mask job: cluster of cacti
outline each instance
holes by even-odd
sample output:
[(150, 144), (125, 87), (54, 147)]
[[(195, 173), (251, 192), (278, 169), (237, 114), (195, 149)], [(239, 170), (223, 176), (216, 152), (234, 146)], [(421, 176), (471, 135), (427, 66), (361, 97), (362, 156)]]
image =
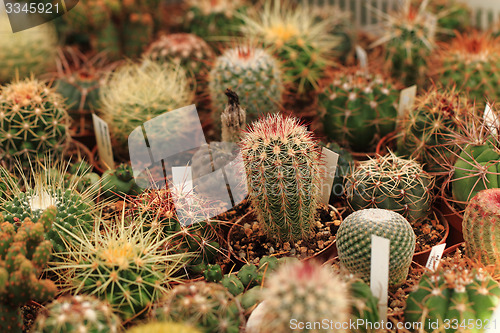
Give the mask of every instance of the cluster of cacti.
[(300, 124), (298, 119), (293, 117), (285, 117), (279, 114), (272, 114), (254, 122), (245, 134), (240, 142), (242, 155), (246, 170), (249, 195), (258, 220), (270, 238), (282, 241), (295, 241), (309, 238), (313, 227), (322, 177), (321, 168), (321, 153), (318, 143), (306, 127)]
[(374, 235), (390, 239), (389, 273), (389, 285), (396, 286), (403, 284), (406, 279), (415, 249), (416, 237), (411, 225), (402, 215), (387, 209), (371, 208), (357, 211), (349, 215), (341, 224), (337, 234), (337, 244), (339, 259), (340, 263), (352, 273), (358, 276), (368, 283), (370, 279), (371, 255), (371, 237)]
[(333, 181), (332, 188), (331, 198), (340, 198), (345, 194), (344, 181), (345, 177), (349, 174), (351, 169), (354, 165), (354, 160), (352, 155), (345, 149), (339, 146), (336, 142), (331, 142), (325, 145), (326, 148), (338, 154), (339, 154), (335, 176)]
[(70, 121), (63, 98), (46, 84), (33, 78), (21, 79), (0, 87), (0, 157), (12, 163), (16, 159), (33, 162), (48, 156), (55, 159), (63, 152), (69, 142), (69, 127)]
[(417, 162), (422, 163), (424, 167), (427, 171), (440, 173), (446, 172), (444, 165), (454, 162), (455, 157), (452, 152), (456, 150), (453, 139), (461, 130), (466, 124), (466, 115), (471, 107), (466, 96), (461, 95), (454, 88), (448, 89), (433, 87), (419, 97), (414, 104), (405, 115), (400, 124), (401, 129), (397, 136), (398, 153), (414, 158)]
[(467, 33), (459, 34), (448, 44), (444, 45), (433, 60), (435, 79), (446, 86), (455, 86), (464, 92), (480, 106), (484, 107), (487, 101), (493, 101), (500, 96), (497, 92), (496, 88), (500, 82), (500, 75), (498, 72), (498, 64), (500, 60), (500, 37), (494, 37), (490, 33), (474, 31)]
[(50, 241), (44, 240), (44, 235), (51, 227), (57, 213), (56, 207), (49, 207), (40, 217), (37, 223), (32, 222), (29, 218), (25, 219), (20, 228), (16, 229), (11, 223), (3, 221), (2, 215), (0, 215), (0, 316), (0, 330), (3, 332), (22, 333), (22, 324), (20, 307), (30, 300), (35, 300), (39, 302), (44, 302), (53, 298), (57, 292), (57, 288), (52, 281), (45, 279), (39, 279), (39, 276), (46, 267), (51, 255), (52, 247)]
[(103, 194), (108, 197), (113, 197), (117, 198), (122, 197), (126, 195), (137, 195), (141, 193), (144, 189), (138, 186), (134, 178), (133, 171), (131, 166), (126, 164), (121, 164), (115, 168), (117, 169), (110, 169), (105, 171), (102, 176), (101, 181), (101, 190)]
[(150, 314), (152, 318), (164, 321), (187, 322), (195, 325), (200, 331), (208, 333), (236, 333), (240, 331), (240, 328), (244, 323), (241, 306), (238, 301), (227, 291), (225, 287), (219, 284), (200, 281), (198, 282), (177, 285), (165, 295), (164, 299), (155, 304)]
[(196, 328), (191, 326), (187, 324), (176, 323), (170, 322), (150, 322), (145, 324), (133, 327), (125, 332), (130, 333), (201, 333), (201, 331)]
[(316, 21), (313, 10), (305, 3), (298, 6), (291, 1), (268, 0), (261, 11), (254, 15), (240, 15), (244, 23), (240, 28), (246, 38), (255, 39), (261, 42), (264, 46), (269, 48), (283, 63), (285, 78), (294, 84), (293, 90), (300, 95), (304, 93), (318, 88), (318, 82), (322, 77), (327, 66), (332, 65), (332, 58), (335, 53), (334, 49), (339, 45), (340, 39), (329, 33), (336, 24), (335, 18), (331, 17), (321, 21)]
[(32, 332), (37, 333), (78, 333), (82, 332), (105, 333), (119, 333), (121, 322), (118, 316), (114, 313), (109, 305), (92, 296), (80, 295), (75, 296), (63, 296), (55, 300), (46, 306), (45, 310), (38, 316), (33, 328)]
[(433, 199), (434, 177), (425, 172), (420, 164), (413, 160), (397, 157), (394, 153), (390, 152), (386, 155), (359, 162), (345, 178), (346, 194), (348, 203), (353, 211), (369, 208), (377, 208), (388, 209), (401, 214), (411, 223), (421, 220), (429, 214)]
[(440, 267), (434, 272), (429, 271), (424, 274), (415, 290), (411, 292), (406, 302), (405, 322), (421, 323), (422, 331), (431, 332), (438, 332), (446, 330), (446, 332), (483, 332), (487, 326), (494, 327), (493, 312), (500, 302), (500, 286), (485, 272), (480, 269), (469, 268), (462, 262), (456, 262), (445, 267)]
[(227, 100), (223, 93), (229, 88), (237, 93), (239, 97), (241, 105), (246, 109), (247, 118), (249, 122), (254, 120), (266, 113), (274, 113), (278, 111), (282, 101), (282, 95), (284, 91), (283, 77), (282, 70), (277, 60), (267, 51), (261, 48), (248, 45), (241, 45), (228, 49), (216, 59), (209, 74), (209, 80), (208, 89), (212, 104), (212, 114), (214, 118), (214, 123), (220, 126), (220, 120), (221, 114), (227, 104)]
[(323, 118), (325, 132), (330, 140), (334, 140), (346, 147), (350, 147), (355, 151), (365, 151), (373, 148), (380, 139), (395, 130), (399, 92), (392, 84), (381, 75), (365, 72), (358, 69), (347, 68), (336, 73), (333, 79), (323, 89), (319, 97), (319, 102)]
[(466, 248), (466, 255), (471, 258), (478, 259), (483, 265), (492, 265), (500, 272), (500, 225), (499, 221), (500, 217), (500, 189), (496, 188), (481, 191), (469, 202), (464, 213), (462, 227)]

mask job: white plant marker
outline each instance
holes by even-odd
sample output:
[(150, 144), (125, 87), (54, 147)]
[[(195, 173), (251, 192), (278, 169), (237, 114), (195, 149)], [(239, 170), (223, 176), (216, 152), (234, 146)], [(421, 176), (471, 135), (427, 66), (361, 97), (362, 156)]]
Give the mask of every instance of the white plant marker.
[(388, 296), (389, 272), (390, 250), (390, 240), (385, 238), (373, 235), (371, 237), (371, 260), (370, 283), (371, 290), (374, 296), (378, 298), (379, 320), (386, 322), (387, 320)]
[(114, 169), (115, 167), (111, 142), (110, 135), (109, 127), (107, 123), (95, 114), (92, 114), (94, 130), (96, 138), (99, 156), (100, 159), (105, 166), (109, 169)]
[(446, 243), (442, 243), (444, 244), (439, 244), (435, 246), (433, 246), (430, 253), (425, 267), (433, 271), (435, 271), (438, 266), (445, 248), (446, 247)]
[(496, 135), (498, 135), (498, 129), (500, 126), (500, 122), (498, 118), (493, 112), (490, 105), (488, 104), (487, 104), (484, 111), (484, 116), (483, 114), (485, 124), (491, 132), (491, 134)]
[(190, 166), (185, 166), (181, 167), (177, 166), (178, 167), (172, 167), (172, 178), (173, 184), (176, 188), (179, 193), (190, 193), (193, 189), (192, 170)]
[(356, 54), (358, 58), (360, 66), (362, 70), (367, 70), (368, 64), (368, 62), (367, 57), (368, 59), (367, 53), (363, 48), (358, 45), (356, 45), (355, 50), (356, 50)]
[(403, 89), (400, 94), (398, 110), (398, 120), (401, 121), (406, 115), (413, 105), (415, 101), (417, 91), (417, 87), (418, 86), (414, 85), (413, 86)]
[(325, 170), (325, 176), (322, 181), (321, 188), (320, 198), (320, 202), (324, 204), (328, 204), (331, 194), (338, 163), (339, 154), (336, 153), (324, 147), (322, 150), (322, 153), (324, 157), (325, 162), (324, 166)]

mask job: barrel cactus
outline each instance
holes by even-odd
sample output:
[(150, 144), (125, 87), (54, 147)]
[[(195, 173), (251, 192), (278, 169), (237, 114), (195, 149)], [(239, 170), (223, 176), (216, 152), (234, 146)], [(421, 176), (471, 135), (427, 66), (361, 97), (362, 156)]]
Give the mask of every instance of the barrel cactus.
[(397, 114), (397, 101), (400, 93), (391, 82), (380, 75), (349, 68), (337, 72), (334, 78), (323, 90), (319, 97), (320, 108), (323, 114), (323, 121), (325, 132), (330, 140), (335, 140), (345, 147), (349, 147), (355, 151), (364, 151), (372, 149), (381, 138), (395, 130)]
[(275, 113), (253, 123), (241, 142), (241, 151), (246, 171), (249, 195), (258, 220), (262, 225), (269, 237), (282, 241), (295, 241), (309, 238), (314, 224), (314, 217), (318, 204), (318, 198), (322, 175), (320, 170), (321, 160), (321, 154), (318, 143), (306, 127), (301, 125), (297, 118), (283, 116)]
[(342, 223), (337, 233), (337, 244), (339, 259), (340, 263), (350, 272), (360, 277), (366, 282), (370, 282), (371, 252), (371, 236), (374, 235), (386, 238), (390, 240), (389, 276), (389, 286), (396, 286), (401, 285), (405, 281), (408, 274), (415, 248), (416, 241), (416, 237), (411, 225), (402, 215), (389, 210), (376, 208), (370, 208), (357, 211), (349, 215)]
[(386, 155), (360, 162), (354, 167), (351, 173), (346, 176), (346, 192), (348, 204), (354, 211), (369, 208), (377, 208), (388, 209), (401, 214), (412, 224), (424, 218), (429, 214), (433, 198), (434, 177), (425, 172), (420, 164), (412, 160), (397, 157), (394, 153), (390, 152)]
[(63, 296), (50, 303), (37, 319), (32, 330), (35, 333), (77, 333), (82, 332), (105, 333), (116, 333), (120, 332), (120, 319), (112, 310), (108, 304), (94, 297), (81, 295), (74, 296)]
[(221, 114), (225, 107), (227, 102), (227, 97), (222, 93), (228, 88), (234, 91), (238, 94), (241, 104), (246, 110), (247, 120), (250, 122), (255, 120), (264, 114), (277, 112), (282, 101), (282, 94), (284, 91), (282, 71), (276, 59), (264, 49), (250, 46), (251, 45), (240, 45), (236, 47), (228, 49), (220, 56), (215, 61), (209, 74), (209, 85), (208, 83), (209, 94), (211, 98), (214, 121), (219, 127)]
[(11, 163), (17, 158), (25, 162), (42, 159), (48, 155), (53, 158), (58, 158), (70, 142), (69, 129), (70, 119), (67, 112), (63, 97), (45, 84), (33, 78), (21, 80), (17, 80), (0, 88), (0, 157)]
[(176, 323), (170, 322), (151, 322), (136, 326), (126, 331), (128, 333), (201, 333), (201, 331), (187, 324)]

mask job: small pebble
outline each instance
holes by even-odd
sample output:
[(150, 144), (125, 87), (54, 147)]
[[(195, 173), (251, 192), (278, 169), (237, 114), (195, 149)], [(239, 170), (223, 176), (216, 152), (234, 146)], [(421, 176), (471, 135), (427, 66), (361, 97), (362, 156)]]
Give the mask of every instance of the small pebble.
[(320, 240), (317, 242), (317, 244), (319, 249), (323, 249), (324, 247), (324, 242)]
[(285, 242), (283, 245), (283, 249), (286, 251), (290, 251), (291, 247), (289, 242)]
[(269, 253), (272, 254), (276, 251), (275, 250), (272, 246), (269, 248)]

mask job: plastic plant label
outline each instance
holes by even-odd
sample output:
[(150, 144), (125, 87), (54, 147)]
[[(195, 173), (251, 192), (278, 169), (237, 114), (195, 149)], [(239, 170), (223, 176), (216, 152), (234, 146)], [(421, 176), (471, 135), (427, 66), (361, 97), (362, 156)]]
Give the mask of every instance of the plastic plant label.
[(413, 84), (413, 86), (406, 88), (401, 91), (400, 96), (398, 110), (398, 117), (400, 120), (404, 118), (406, 114), (410, 109), (413, 105), (416, 97), (417, 90), (417, 86)]
[(444, 244), (439, 244), (435, 246), (433, 246), (430, 253), (425, 267), (433, 271), (435, 271), (438, 266), (443, 253), (446, 246), (446, 243), (442, 243)]
[(500, 126), (498, 117), (494, 114), (489, 104), (487, 104), (484, 111), (484, 116), (483, 114), (485, 124), (488, 128), (493, 136), (498, 134), (498, 129)]
[(92, 114), (94, 130), (95, 133), (98, 150), (100, 161), (109, 169), (114, 169), (115, 167), (112, 148), (111, 140), (110, 136), (109, 127), (107, 123), (95, 114)]
[(388, 297), (389, 272), (390, 250), (390, 240), (385, 238), (374, 235), (371, 236), (371, 259), (370, 282), (370, 287), (374, 296), (378, 298), (379, 320), (385, 322), (387, 319)]
[(329, 201), (331, 194), (334, 180), (337, 169), (339, 154), (336, 153), (330, 150), (323, 146), (322, 155), (324, 156), (324, 160), (325, 176), (322, 181), (321, 188), (320, 198), (320, 202), (327, 205)]
[(358, 45), (356, 45), (355, 50), (356, 50), (356, 54), (358, 58), (361, 69), (367, 69), (368, 63), (368, 57), (367, 53), (363, 48)]

